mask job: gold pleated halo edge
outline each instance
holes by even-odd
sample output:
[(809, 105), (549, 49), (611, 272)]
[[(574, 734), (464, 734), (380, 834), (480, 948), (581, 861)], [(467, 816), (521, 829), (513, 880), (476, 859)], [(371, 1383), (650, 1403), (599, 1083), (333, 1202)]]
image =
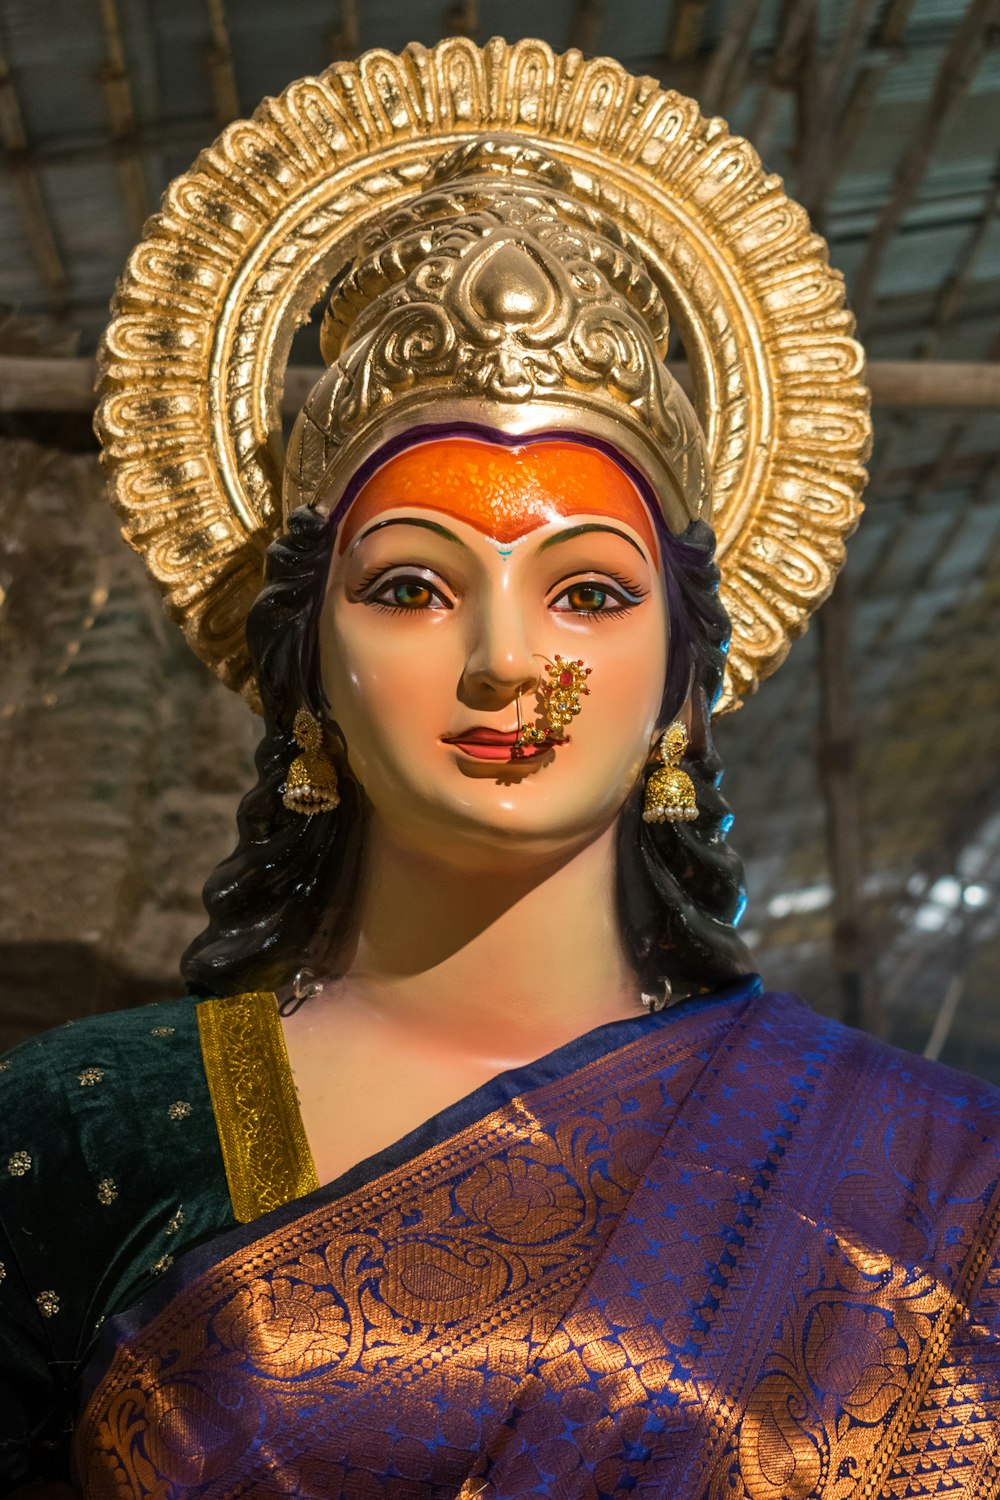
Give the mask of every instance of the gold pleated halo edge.
[(720, 712), (733, 707), (776, 668), (832, 585), (860, 513), (870, 439), (869, 399), (842, 278), (828, 263), (826, 245), (749, 144), (687, 99), (602, 57), (588, 61), (575, 49), (557, 57), (542, 41), (474, 43), (452, 37), (429, 49), (413, 44), (399, 56), (379, 49), (297, 82), (225, 131), (169, 189), (125, 267), (99, 353), (97, 426), (125, 539), (139, 552), (194, 651), (229, 685), (258, 707), (244, 636), (245, 618), (262, 582), (264, 550), (281, 529), (282, 391), (292, 338), (372, 223), (417, 194), (429, 169), (447, 150), (491, 131), (524, 135), (570, 168), (574, 195), (615, 217), (636, 241), (660, 286), (692, 367), (695, 405), (708, 440), (723, 597), (733, 629)]

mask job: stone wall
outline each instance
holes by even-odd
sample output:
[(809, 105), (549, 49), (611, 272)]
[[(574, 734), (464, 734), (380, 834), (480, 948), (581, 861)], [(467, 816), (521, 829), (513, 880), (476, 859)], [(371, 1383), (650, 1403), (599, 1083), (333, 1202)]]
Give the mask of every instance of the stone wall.
[(199, 893), (206, 875), (235, 843), (235, 807), (251, 780), (257, 724), (247, 707), (196, 661), (163, 611), (138, 558), (122, 543), (96, 457), (55, 452), (24, 441), (0, 440), (0, 797), (0, 1048), (64, 1019), (181, 992), (178, 957), (204, 922)]

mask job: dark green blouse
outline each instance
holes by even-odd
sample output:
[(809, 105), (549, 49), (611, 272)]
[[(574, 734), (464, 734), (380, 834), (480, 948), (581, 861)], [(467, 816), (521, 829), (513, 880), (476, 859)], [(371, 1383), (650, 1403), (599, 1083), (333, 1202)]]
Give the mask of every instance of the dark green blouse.
[(0, 1494), (37, 1478), (67, 1479), (69, 1432), (77, 1413), (79, 1378), (97, 1328), (106, 1317), (138, 1302), (176, 1257), (236, 1224), (200, 1046), (195, 999), (190, 998), (77, 1021), (22, 1044), (0, 1061)]

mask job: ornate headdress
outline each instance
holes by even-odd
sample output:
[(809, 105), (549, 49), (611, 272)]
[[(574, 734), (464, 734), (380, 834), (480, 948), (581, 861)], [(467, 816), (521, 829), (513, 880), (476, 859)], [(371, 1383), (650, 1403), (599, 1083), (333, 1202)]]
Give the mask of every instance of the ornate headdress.
[[(126, 537), (141, 553), (193, 647), (228, 684), (255, 698), (242, 627), (262, 579), (263, 554), (287, 511), (304, 502), (329, 512), (360, 465), (388, 440), (420, 426), (471, 423), (511, 433), (582, 432), (607, 442), (647, 477), (673, 531), (697, 518), (712, 519), (733, 635), (721, 708), (731, 707), (775, 667), (831, 586), (859, 512), (870, 433), (862, 356), (825, 245), (747, 144), (685, 99), (604, 59), (554, 55), (542, 42), (472, 44), (457, 38), (396, 56), (379, 50), (296, 84), (233, 126), (171, 187), (123, 275), (101, 351), (98, 424)], [(321, 343), (329, 368), (308, 397), (283, 460), (280, 395), (293, 332), (332, 283)], [(693, 367), (694, 408), (663, 363), (671, 318)]]

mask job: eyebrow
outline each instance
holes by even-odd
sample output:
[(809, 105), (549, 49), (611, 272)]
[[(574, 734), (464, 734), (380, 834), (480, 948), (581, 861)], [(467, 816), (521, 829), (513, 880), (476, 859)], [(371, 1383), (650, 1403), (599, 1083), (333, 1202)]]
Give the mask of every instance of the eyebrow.
[(375, 522), (360, 533), (352, 547), (352, 551), (368, 536), (379, 530), (392, 525), (404, 525), (420, 527), (426, 529), (467, 550), (466, 544), (454, 533), (444, 526), (432, 521), (421, 518), (409, 517), (395, 517)]
[(573, 539), (583, 534), (594, 532), (607, 532), (619, 537), (625, 541), (637, 551), (644, 561), (648, 561), (647, 555), (637, 542), (616, 527), (595, 523), (584, 523), (577, 526), (569, 528), (545, 539), (538, 548), (539, 553), (559, 543)]

